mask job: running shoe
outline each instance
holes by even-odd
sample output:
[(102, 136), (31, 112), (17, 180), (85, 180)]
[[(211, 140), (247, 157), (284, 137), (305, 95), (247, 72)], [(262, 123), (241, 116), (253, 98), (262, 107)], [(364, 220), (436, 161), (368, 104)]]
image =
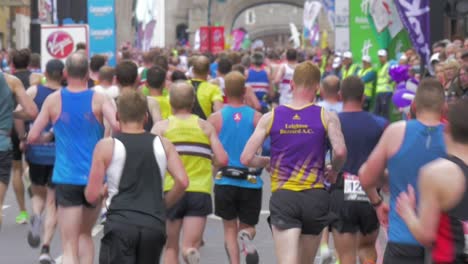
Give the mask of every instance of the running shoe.
[(28, 244), (33, 248), (37, 248), (40, 244), (40, 236), (41, 232), (42, 220), (40, 216), (35, 216), (35, 215), (31, 217), (30, 224), (30, 228), (28, 232), (27, 241), (28, 239)]
[(333, 256), (332, 252), (328, 249), (329, 250), (321, 250), (320, 255), (320, 259), (319, 264), (333, 264)]
[(28, 223), (29, 217), (28, 213), (25, 211), (21, 211), (17, 217), (16, 218), (16, 223), (19, 224), (26, 224)]
[(198, 250), (194, 248), (190, 248), (189, 250), (188, 248), (186, 255), (187, 263), (190, 264), (199, 264), (200, 262), (200, 254)]
[(42, 264), (55, 264), (55, 260), (51, 257), (49, 253), (41, 253), (40, 257), (39, 258), (39, 263)]
[(241, 230), (239, 233), (238, 237), (241, 247), (240, 246), (241, 252), (245, 257), (246, 264), (258, 264), (259, 262), (259, 256), (257, 251), (255, 247), (252, 242), (252, 238), (251, 240), (250, 235), (246, 230)]

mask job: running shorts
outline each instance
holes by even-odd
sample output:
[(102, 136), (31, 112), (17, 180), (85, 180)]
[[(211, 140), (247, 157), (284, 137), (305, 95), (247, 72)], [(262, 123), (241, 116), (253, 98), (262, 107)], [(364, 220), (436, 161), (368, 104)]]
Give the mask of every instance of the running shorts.
[(388, 242), (384, 255), (383, 264), (425, 264), (425, 250), (423, 247), (415, 245), (401, 244), (400, 243)]
[(300, 228), (302, 233), (306, 235), (319, 235), (323, 229), (333, 222), (337, 218), (329, 212), (330, 194), (324, 189), (313, 189), (302, 191), (293, 191), (281, 189), (273, 193), (270, 200), (270, 216), (269, 220), (270, 224), (280, 229)]
[(51, 181), (53, 173), (53, 165), (42, 165), (30, 163), (29, 166), (29, 172), (31, 181), (34, 185), (43, 186), (52, 186), (52, 181)]
[(88, 203), (85, 197), (85, 190), (86, 186), (82, 185), (59, 184), (56, 184), (55, 187), (56, 196), (56, 200), (57, 206), (67, 207), (80, 206), (84, 206), (88, 208), (94, 208), (96, 207)]
[(17, 133), (15, 129), (13, 129), (11, 135), (11, 140), (13, 148), (13, 160), (16, 161), (21, 161), (22, 159), (22, 153), (20, 149), (20, 140)]
[(10, 150), (6, 151), (0, 151), (0, 182), (1, 182), (8, 186), (8, 185), (10, 181), (11, 172), (13, 156), (13, 152)]
[(186, 192), (184, 196), (172, 207), (167, 210), (167, 218), (170, 220), (182, 219), (187, 216), (205, 217), (212, 213), (212, 202), (211, 197), (208, 193), (190, 192)]
[(334, 189), (331, 193), (330, 209), (334, 214), (338, 216), (337, 220), (331, 224), (332, 228), (340, 233), (350, 233), (354, 234), (358, 232), (364, 235), (367, 235), (379, 229), (379, 221), (375, 210), (369, 202), (347, 201), (344, 200), (344, 193), (343, 189)]
[(214, 197), (215, 205), (215, 214), (225, 220), (232, 220), (238, 218), (240, 222), (251, 226), (255, 226), (258, 223), (262, 200), (262, 189), (243, 188), (241, 187), (226, 185), (215, 185), (214, 189), (215, 199)]
[(151, 228), (143, 227), (135, 225), (120, 223), (113, 221), (106, 221), (100, 247), (99, 260), (99, 264), (135, 264), (160, 263), (160, 256), (166, 241), (165, 225), (162, 223)]

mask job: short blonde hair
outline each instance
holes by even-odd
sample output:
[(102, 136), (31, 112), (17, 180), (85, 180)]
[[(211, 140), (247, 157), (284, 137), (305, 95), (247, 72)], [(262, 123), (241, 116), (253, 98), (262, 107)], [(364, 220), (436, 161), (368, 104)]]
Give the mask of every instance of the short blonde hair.
[(293, 80), (294, 84), (298, 87), (310, 88), (311, 90), (315, 86), (319, 84), (321, 76), (320, 69), (310, 61), (306, 61), (302, 63), (298, 65), (297, 65), (294, 71)]
[(225, 90), (226, 96), (231, 97), (239, 98), (242, 97), (245, 93), (245, 83), (246, 79), (245, 78), (240, 72), (234, 71), (235, 72), (231, 72), (225, 76), (224, 81), (225, 79)]
[(120, 121), (124, 123), (135, 122), (143, 122), (145, 118), (148, 109), (146, 96), (145, 96), (138, 92), (133, 90), (126, 90), (118, 97), (117, 104), (117, 109)]

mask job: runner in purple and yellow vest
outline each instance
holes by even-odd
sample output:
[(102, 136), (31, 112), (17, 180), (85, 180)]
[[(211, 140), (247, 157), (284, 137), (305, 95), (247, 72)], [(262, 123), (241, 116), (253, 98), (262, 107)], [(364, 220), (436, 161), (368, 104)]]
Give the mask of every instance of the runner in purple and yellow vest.
[[(302, 191), (316, 188), (323, 189), (325, 158), (325, 154), (327, 149), (326, 138), (327, 134), (326, 127), (323, 117), (325, 109), (312, 103), (300, 109), (296, 109), (288, 106), (279, 106), (274, 109), (272, 125), (270, 130), (271, 142), (271, 183), (272, 193), (281, 190)], [(312, 147), (309, 142), (317, 142)]]
[[(270, 216), (269, 221), (272, 227), (277, 259), (279, 264), (297, 263), (312, 263), (319, 244), (322, 230), (334, 220), (330, 214), (329, 205), (330, 197), (324, 186), (325, 178), (333, 184), (346, 159), (346, 149), (339, 119), (335, 113), (331, 113), (314, 104), (316, 93), (320, 85), (320, 69), (309, 61), (297, 65), (291, 82), (292, 94), (291, 104), (279, 106), (262, 117), (254, 133), (249, 140), (241, 156), (242, 164), (249, 167), (270, 167), (272, 175), (271, 183), (272, 193), (270, 201)], [(257, 156), (256, 153), (268, 136), (271, 136), (271, 157)], [(325, 167), (325, 154), (327, 150), (327, 137), (333, 149), (333, 158), (330, 166)]]

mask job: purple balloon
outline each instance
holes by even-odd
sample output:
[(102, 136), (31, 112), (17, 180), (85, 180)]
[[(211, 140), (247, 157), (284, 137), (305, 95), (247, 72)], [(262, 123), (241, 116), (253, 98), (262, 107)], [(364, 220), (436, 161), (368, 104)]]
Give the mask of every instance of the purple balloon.
[(405, 65), (400, 65), (398, 66), (390, 67), (389, 74), (393, 81), (394, 81), (397, 83), (404, 82), (408, 80), (410, 78), (409, 73), (409, 66)]
[(409, 90), (405, 89), (398, 89), (400, 90), (396, 90), (392, 98), (392, 100), (395, 106), (396, 106), (399, 108), (403, 108), (411, 105), (415, 95), (415, 93)]
[(406, 83), (405, 82), (402, 82), (398, 83), (398, 84), (395, 89), (396, 90), (406, 89)]

